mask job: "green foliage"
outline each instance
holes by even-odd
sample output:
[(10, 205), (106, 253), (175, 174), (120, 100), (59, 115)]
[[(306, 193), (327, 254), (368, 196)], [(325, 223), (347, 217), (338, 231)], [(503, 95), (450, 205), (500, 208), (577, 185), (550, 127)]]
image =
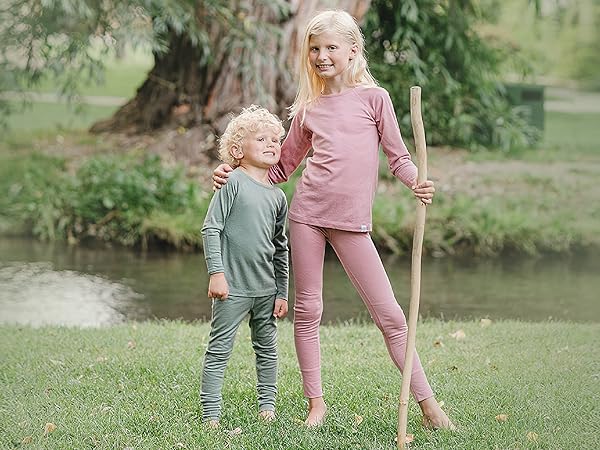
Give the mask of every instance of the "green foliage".
[[(488, 0), (490, 9), (496, 12), (487, 27), (486, 35), (494, 37), (502, 41), (504, 46), (518, 52), (529, 61), (532, 75), (544, 77), (551, 84), (577, 83), (580, 88), (600, 90), (600, 73), (597, 69), (600, 64), (600, 3), (596, 0), (560, 1), (547, 1), (542, 8), (524, 8), (524, 0)], [(508, 76), (520, 72), (509, 66), (502, 69)]]
[(535, 129), (527, 125), (519, 110), (509, 106), (497, 77), (499, 65), (506, 54), (483, 41), (474, 31), (476, 23), (486, 17), (478, 2), (471, 0), (451, 0), (447, 2), (407, 0), (399, 4), (391, 0), (375, 0), (367, 16), (365, 31), (371, 68), (374, 75), (390, 93), (396, 106), (401, 126), (405, 133), (411, 131), (408, 94), (410, 85), (419, 85), (423, 88), (422, 105), (428, 140), (431, 144), (448, 144), (470, 148), (491, 147), (505, 150), (532, 145), (540, 137)]
[[(207, 201), (202, 199), (198, 188), (178, 170), (163, 167), (158, 156), (148, 156), (141, 160), (128, 156), (106, 156), (92, 158), (85, 162), (73, 175), (68, 173), (63, 162), (57, 160), (54, 164), (32, 164), (26, 171), (21, 183), (13, 184), (10, 193), (11, 212), (23, 222), (28, 224), (33, 234), (43, 239), (68, 239), (73, 240), (88, 237), (119, 242), (126, 245), (135, 245), (153, 238), (164, 239), (166, 233), (159, 227), (150, 227), (147, 223), (163, 213), (173, 217), (184, 216), (196, 216), (195, 239), (187, 238), (197, 244), (199, 240), (200, 224), (204, 214)], [(191, 226), (187, 225), (187, 234), (191, 233)]]
[[(591, 0), (586, 1), (568, 2), (564, 5), (558, 4), (554, 16), (554, 27), (561, 40), (559, 40), (563, 74), (578, 81), (582, 88), (600, 90), (600, 74), (598, 70), (600, 66), (600, 2)], [(556, 58), (552, 58), (552, 63), (556, 64)]]
[[(128, 46), (135, 48), (142, 46), (149, 48), (155, 54), (166, 52), (171, 37), (184, 35), (201, 50), (200, 65), (210, 64), (213, 59), (213, 44), (208, 35), (210, 21), (222, 24), (232, 29), (244, 29), (238, 25), (241, 19), (232, 12), (228, 0), (208, 0), (201, 2), (193, 2), (185, 0), (130, 0), (126, 1), (66, 0), (50, 0), (42, 2), (30, 0), (7, 0), (0, 9), (0, 93), (9, 92), (12, 100), (27, 101), (26, 91), (33, 90), (49, 78), (58, 88), (60, 94), (72, 102), (78, 102), (81, 86), (102, 84), (105, 72), (105, 62), (110, 55)], [(6, 125), (6, 118), (15, 108), (4, 97), (0, 96), (0, 125)]]

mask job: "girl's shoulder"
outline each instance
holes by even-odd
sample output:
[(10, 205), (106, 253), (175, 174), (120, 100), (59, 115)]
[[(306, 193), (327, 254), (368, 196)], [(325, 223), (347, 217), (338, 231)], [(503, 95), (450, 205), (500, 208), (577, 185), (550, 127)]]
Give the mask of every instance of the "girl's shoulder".
[(392, 102), (391, 98), (388, 92), (385, 88), (378, 86), (360, 86), (355, 89), (363, 104), (367, 105), (373, 112), (373, 114), (379, 114), (383, 110), (389, 109), (390, 105)]
[(376, 99), (388, 98), (390, 97), (388, 91), (384, 88), (380, 86), (366, 86), (362, 85), (357, 87), (356, 90), (358, 94), (368, 98), (378, 98)]

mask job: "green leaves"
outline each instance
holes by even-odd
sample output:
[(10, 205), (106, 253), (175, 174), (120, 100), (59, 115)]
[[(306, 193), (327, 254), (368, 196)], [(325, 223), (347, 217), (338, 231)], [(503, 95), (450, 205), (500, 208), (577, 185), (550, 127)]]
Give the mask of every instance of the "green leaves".
[[(406, 135), (411, 134), (408, 90), (411, 85), (419, 84), (423, 89), (423, 110), (428, 143), (460, 146), (472, 149), (483, 147), (507, 149), (529, 146), (540, 136), (521, 116), (519, 112), (508, 105), (498, 80), (499, 64), (507, 55), (481, 39), (474, 31), (476, 24), (484, 18), (485, 11), (474, 0), (453, 0), (446, 2), (430, 0), (402, 2), (401, 7), (391, 0), (374, 0), (364, 27), (371, 69), (374, 75), (390, 93), (395, 104), (401, 128)], [(497, 122), (500, 117), (502, 124)]]
[[(116, 155), (90, 158), (72, 175), (65, 169), (64, 163), (58, 160), (51, 165), (45, 160), (38, 164), (32, 164), (20, 185), (11, 190), (12, 213), (30, 226), (34, 234), (43, 239), (56, 239), (67, 238), (71, 241), (90, 236), (98, 239), (116, 241), (126, 245), (135, 245), (146, 239), (144, 221), (157, 214), (188, 215), (190, 210), (203, 211), (205, 199), (201, 199), (198, 188), (191, 182), (187, 180), (181, 170), (163, 167), (158, 156), (147, 156), (140, 160), (131, 156)], [(202, 216), (199, 211), (197, 215), (199, 233)]]

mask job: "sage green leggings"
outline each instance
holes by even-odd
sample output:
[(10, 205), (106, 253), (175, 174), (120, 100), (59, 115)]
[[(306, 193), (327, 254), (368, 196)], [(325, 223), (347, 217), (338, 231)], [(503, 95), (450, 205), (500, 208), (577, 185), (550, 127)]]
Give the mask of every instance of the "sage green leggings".
[(276, 320), (273, 316), (275, 294), (264, 297), (239, 297), (231, 296), (224, 300), (213, 299), (211, 329), (209, 341), (204, 360), (201, 389), (202, 420), (218, 420), (221, 414), (222, 404), (222, 389), (225, 369), (232, 352), (236, 332), (246, 315), (250, 315), (249, 323), (252, 343), (256, 357), (257, 391), (259, 411), (267, 410), (274, 411), (275, 407), (277, 365), (276, 330)]

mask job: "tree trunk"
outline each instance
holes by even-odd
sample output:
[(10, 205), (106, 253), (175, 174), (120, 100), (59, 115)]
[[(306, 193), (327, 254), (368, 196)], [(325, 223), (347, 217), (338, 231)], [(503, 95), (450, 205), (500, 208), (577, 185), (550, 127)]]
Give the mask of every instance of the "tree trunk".
[(335, 0), (327, 1), (305, 0), (288, 0), (290, 14), (283, 18), (263, 0), (231, 1), (231, 8), (246, 28), (245, 33), (251, 35), (251, 39), (232, 33), (227, 27), (208, 17), (203, 11), (202, 2), (198, 2), (197, 21), (210, 37), (212, 59), (206, 62), (207, 55), (199, 46), (194, 46), (187, 35), (170, 34), (168, 52), (155, 55), (155, 65), (144, 82), (138, 89), (135, 97), (122, 107), (110, 119), (93, 124), (91, 132), (121, 132), (140, 134), (160, 129), (188, 129), (201, 126), (204, 134), (210, 132), (220, 135), (227, 122), (227, 114), (251, 103), (261, 104), (284, 119), (287, 115), (287, 108), (293, 101), (296, 88), (295, 74), (296, 61), (305, 23), (316, 11), (326, 8), (345, 9), (360, 21), (369, 8), (370, 0)]

